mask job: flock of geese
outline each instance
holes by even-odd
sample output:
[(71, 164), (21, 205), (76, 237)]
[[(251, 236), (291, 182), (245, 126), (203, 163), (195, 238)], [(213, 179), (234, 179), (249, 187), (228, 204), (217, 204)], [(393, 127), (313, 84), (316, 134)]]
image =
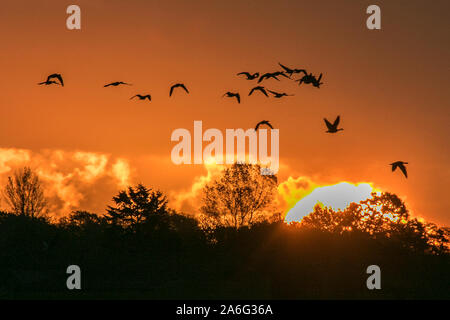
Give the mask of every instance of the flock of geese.
[[(280, 63), (279, 66), (284, 70), (268, 73), (261, 74), (258, 72), (253, 73), (247, 72), (241, 72), (236, 75), (239, 76), (245, 76), (246, 80), (250, 81), (257, 80), (258, 85), (252, 88), (247, 96), (250, 96), (257, 92), (269, 98), (269, 93), (275, 98), (279, 99), (285, 97), (292, 96), (294, 95), (270, 90), (259, 84), (264, 81), (269, 79), (273, 79), (280, 81), (279, 77), (281, 77), (298, 82), (298, 85), (305, 84), (310, 84), (314, 87), (319, 88), (322, 84), (322, 73), (317, 77), (311, 73), (309, 73), (304, 69), (290, 68)], [(39, 85), (57, 85), (64, 86), (64, 83), (62, 75), (58, 73), (50, 74), (45, 81), (37, 83)], [(326, 133), (334, 134), (345, 129), (339, 128), (340, 116), (337, 117), (332, 124), (328, 119), (324, 118), (324, 121), (327, 129)], [(397, 161), (390, 164), (394, 172), (398, 167), (407, 179), (406, 161)], [(186, 94), (190, 93), (185, 84), (181, 83), (176, 83), (171, 86), (169, 92), (169, 97), (172, 97), (175, 89), (184, 90)], [(222, 97), (235, 98), (238, 103), (241, 103), (241, 96), (239, 92), (232, 92), (228, 91)], [(120, 81), (116, 81), (104, 85), (104, 87), (116, 87), (122, 85), (131, 86), (132, 84)], [(151, 94), (136, 94), (129, 99), (137, 98), (140, 100), (146, 100), (151, 101)], [(262, 120), (254, 127), (256, 132), (262, 124), (274, 129), (268, 120)], [(300, 75), (300, 78), (296, 79), (291, 78), (296, 74)]]

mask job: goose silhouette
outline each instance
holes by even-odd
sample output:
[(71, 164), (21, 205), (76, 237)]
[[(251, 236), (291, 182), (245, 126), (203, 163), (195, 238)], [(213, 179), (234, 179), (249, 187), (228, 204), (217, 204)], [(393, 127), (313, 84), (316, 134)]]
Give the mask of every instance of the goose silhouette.
[(38, 85), (53, 85), (51, 84), (62, 85), (59, 82), (51, 80), (46, 80), (46, 81), (38, 83)]
[(345, 129), (339, 128), (339, 129), (337, 128), (339, 124), (340, 120), (340, 116), (337, 116), (337, 117), (332, 125), (325, 117), (324, 120), (324, 121), (328, 129), (326, 132), (329, 133), (336, 133), (336, 132), (344, 130)]
[(181, 83), (176, 83), (178, 84), (175, 84), (171, 86), (169, 96), (172, 96), (172, 94), (174, 90), (174, 89), (179, 88), (183, 88), (186, 92), (187, 93), (189, 94), (189, 92), (185, 85)]
[(392, 167), (392, 172), (393, 172), (398, 168), (402, 171), (406, 178), (408, 177), (407, 175), (407, 171), (405, 165), (406, 164), (408, 164), (408, 162), (398, 161), (395, 162), (390, 164)]
[(259, 77), (259, 73), (257, 72), (253, 74), (252, 74), (248, 72), (241, 72), (237, 74), (238, 76), (241, 75), (245, 75), (247, 78), (247, 80), (253, 80)]
[(268, 91), (275, 96), (273, 97), (276, 98), (281, 98), (285, 96), (292, 96), (294, 95), (290, 95), (285, 93), (280, 93), (270, 90), (266, 90)]
[(57, 79), (60, 83), (63, 87), (64, 86), (64, 82), (61, 74), (57, 73), (53, 73), (55, 74), (52, 74), (47, 77), (47, 81), (50, 81), (52, 79)]
[(306, 74), (301, 78), (294, 81), (300, 82), (299, 83), (300, 86), (303, 83), (307, 84), (311, 84), (315, 87), (320, 88), (320, 85), (324, 84), (320, 82), (320, 81), (322, 77), (322, 72), (318, 78), (315, 77), (312, 73), (308, 74), (304, 73)]
[(280, 63), (279, 64), (291, 78), (292, 74), (303, 72), (305, 75), (307, 74), (305, 69), (292, 69)]
[[(61, 74), (55, 73), (50, 75), (49, 75), (45, 81), (38, 83), (38, 85), (48, 85), (55, 84), (59, 85), (64, 86), (64, 82), (62, 77)], [(53, 80), (51, 79), (55, 79), (59, 81), (60, 82)]]
[(261, 83), (263, 80), (273, 78), (277, 80), (278, 81), (280, 81), (274, 73), (266, 73), (264, 74), (259, 78), (258, 83)]
[(131, 86), (132, 84), (127, 83), (120, 81), (116, 82), (114, 82), (104, 85), (104, 87), (114, 86), (115, 87), (121, 85), (126, 85)]
[(253, 88), (252, 88), (250, 92), (249, 91), (249, 96), (252, 95), (253, 92), (255, 91), (259, 91), (263, 93), (267, 98), (268, 96), (268, 95), (264, 87), (262, 86), (257, 86)]
[(273, 127), (268, 120), (263, 120), (259, 122), (258, 122), (255, 128), (255, 130), (256, 132), (261, 125), (266, 125), (270, 127), (272, 130), (273, 128)]
[(223, 97), (227, 96), (225, 97), (231, 97), (229, 98), (235, 97), (237, 100), (239, 104), (240, 102), (240, 95), (239, 93), (227, 92), (223, 95)]
[(136, 95), (130, 98), (130, 100), (136, 97), (137, 97), (141, 100), (149, 99), (147, 100), (151, 101), (151, 96), (150, 94), (144, 95), (136, 94)]

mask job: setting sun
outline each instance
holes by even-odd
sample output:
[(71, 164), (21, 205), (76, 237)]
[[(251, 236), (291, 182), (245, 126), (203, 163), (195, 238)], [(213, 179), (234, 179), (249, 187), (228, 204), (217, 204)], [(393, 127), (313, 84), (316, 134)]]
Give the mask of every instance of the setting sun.
[(372, 192), (380, 192), (369, 183), (362, 183), (354, 184), (346, 182), (342, 182), (337, 184), (333, 185), (314, 188), (311, 192), (296, 203), (294, 207), (289, 210), (285, 218), (286, 223), (302, 220), (301, 219), (305, 216), (313, 211), (315, 205), (318, 204), (326, 207), (330, 207), (334, 210), (344, 210), (350, 203), (364, 200), (370, 197)]

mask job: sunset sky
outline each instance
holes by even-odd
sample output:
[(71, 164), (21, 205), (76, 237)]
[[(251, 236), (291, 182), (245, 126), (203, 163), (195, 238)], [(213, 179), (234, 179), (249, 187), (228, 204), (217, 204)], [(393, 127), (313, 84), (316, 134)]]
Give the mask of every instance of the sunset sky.
[[(0, 68), (0, 182), (2, 187), (14, 168), (29, 164), (38, 171), (46, 185), (55, 212), (63, 216), (75, 208), (101, 213), (120, 188), (140, 182), (169, 194), (171, 207), (195, 214), (201, 187), (220, 170), (214, 165), (173, 165), (170, 156), (174, 143), (169, 140), (174, 129), (183, 128), (193, 131), (193, 120), (202, 120), (204, 129), (251, 128), (260, 120), (268, 119), (280, 132), (280, 207), (284, 212), (315, 188), (346, 182), (353, 184), (366, 183), (379, 190), (395, 193), (405, 200), (413, 215), (441, 224), (450, 225), (450, 198), (448, 194), (450, 178), (448, 138), (450, 133), (449, 66), (450, 43), (448, 39), (450, 2), (446, 0), (428, 1), (420, 0), (376, 1), (229, 0), (161, 1), (141, 0), (31, 1), (2, 1), (0, 13)], [(320, 90), (309, 85), (298, 86), (295, 82), (268, 80), (262, 84), (270, 89), (296, 95), (280, 99), (268, 99), (262, 95), (246, 96), (255, 83), (236, 76), (241, 71), (266, 73), (280, 70), (278, 63), (324, 75)], [(71, 3), (81, 6), (81, 30), (66, 29), (66, 9)], [(380, 5), (382, 30), (366, 29), (366, 8), (372, 4)], [(333, 119), (340, 114), (343, 131), (332, 135), (326, 133), (323, 118)], [(35, 85), (54, 72), (62, 73), (65, 87)], [(389, 164), (398, 160), (408, 161), (408, 180), (398, 171), (392, 173)], [(168, 95), (170, 86), (177, 82), (184, 82), (192, 94), (177, 93), (170, 99)], [(242, 104), (220, 97), (227, 91), (241, 92)], [(152, 94), (152, 102), (128, 99), (137, 93)], [(102, 88), (105, 84), (114, 81), (130, 82), (134, 86)]]

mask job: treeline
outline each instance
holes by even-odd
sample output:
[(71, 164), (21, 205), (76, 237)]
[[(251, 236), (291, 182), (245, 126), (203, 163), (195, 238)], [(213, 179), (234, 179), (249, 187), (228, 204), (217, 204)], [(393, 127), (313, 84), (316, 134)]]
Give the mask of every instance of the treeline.
[[(450, 256), (448, 250), (449, 230), (411, 218), (404, 204), (396, 195), (385, 193), (348, 207), (344, 212), (318, 207), (298, 224), (287, 225), (275, 214), (270, 214), (270, 201), (258, 202), (273, 193), (263, 185), (272, 186), (268, 179), (276, 186), (276, 180), (258, 175), (252, 178), (253, 167), (237, 167), (221, 178), (211, 183), (206, 191), (200, 218), (187, 216), (170, 209), (165, 195), (140, 184), (119, 192), (103, 214), (76, 211), (57, 221), (51, 221), (48, 214), (43, 216), (17, 211), (0, 213), (0, 298), (7, 299), (19, 298), (44, 299), (50, 298), (79, 299), (117, 298), (122, 299), (331, 299), (387, 299), (400, 298), (423, 299), (450, 299), (449, 279)], [(82, 290), (68, 290), (66, 286), (66, 270), (69, 265), (77, 265), (81, 268)], [(378, 265), (381, 270), (381, 290), (369, 290), (366, 285), (367, 269), (371, 265)]]

